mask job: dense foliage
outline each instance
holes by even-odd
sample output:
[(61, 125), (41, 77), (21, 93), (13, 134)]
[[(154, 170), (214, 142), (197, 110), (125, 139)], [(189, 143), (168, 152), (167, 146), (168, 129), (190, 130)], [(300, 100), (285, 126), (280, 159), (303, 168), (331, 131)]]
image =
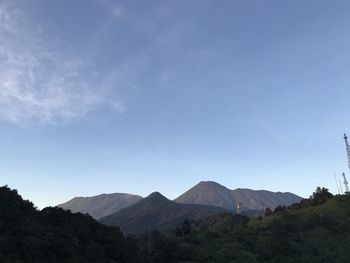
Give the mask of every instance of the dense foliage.
[(140, 244), (147, 253), (151, 262), (174, 262), (188, 260), (195, 262), (216, 262), (220, 263), (235, 262), (349, 262), (350, 240), (350, 195), (333, 197), (326, 188), (317, 188), (316, 192), (309, 198), (289, 207), (277, 207), (274, 212), (268, 210), (265, 216), (253, 219), (238, 215), (226, 214), (212, 216), (203, 220), (191, 221), (186, 221), (171, 234), (163, 234), (156, 232), (142, 240)]
[(43, 262), (48, 263), (53, 262), (87, 262), (85, 263), (94, 262), (144, 262), (141, 258), (138, 248), (134, 241), (125, 238), (118, 228), (105, 226), (96, 222), (92, 217), (78, 213), (73, 214), (60, 208), (46, 208), (41, 211), (39, 211), (29, 202), (22, 199), (15, 190), (11, 190), (7, 187), (0, 187), (0, 262), (7, 263), (26, 262)]
[(201, 220), (186, 220), (172, 232), (165, 233), (156, 231), (149, 235), (141, 237), (125, 237), (118, 228), (105, 226), (97, 222), (88, 215), (70, 213), (59, 208), (46, 208), (39, 212), (29, 201), (24, 201), (15, 190), (11, 190), (7, 187), (0, 187), (0, 261), (5, 263), (28, 262), (85, 262), (124, 262), (128, 263), (139, 262), (150, 263), (185, 262), (210, 262), (214, 263), (243, 262), (349, 262), (348, 256), (350, 249), (350, 196), (346, 195), (333, 197), (326, 188), (318, 188), (310, 198), (288, 207), (277, 207), (275, 211), (267, 210), (265, 216), (251, 219), (247, 217), (228, 213), (211, 216)]

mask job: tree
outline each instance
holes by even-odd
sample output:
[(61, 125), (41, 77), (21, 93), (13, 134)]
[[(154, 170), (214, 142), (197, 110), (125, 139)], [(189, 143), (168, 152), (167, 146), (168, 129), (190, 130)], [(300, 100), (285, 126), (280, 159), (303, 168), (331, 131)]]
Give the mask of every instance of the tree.
[(312, 205), (319, 205), (324, 203), (330, 198), (334, 196), (329, 192), (327, 188), (322, 187), (317, 187), (315, 192), (314, 192), (310, 198), (312, 201)]
[(266, 208), (264, 214), (266, 216), (271, 216), (273, 213), (271, 209), (270, 208)]

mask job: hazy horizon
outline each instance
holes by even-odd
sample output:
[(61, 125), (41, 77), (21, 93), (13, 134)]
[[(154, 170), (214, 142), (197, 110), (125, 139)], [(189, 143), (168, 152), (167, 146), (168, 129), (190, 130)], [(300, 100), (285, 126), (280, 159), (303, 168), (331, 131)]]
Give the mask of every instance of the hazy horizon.
[(0, 5), (0, 144), (1, 149), (0, 184), (16, 188), (23, 197), (32, 201), (40, 208), (65, 202), (75, 196), (90, 196), (106, 193), (124, 192), (144, 196), (157, 190), (171, 200), (201, 181), (215, 181), (231, 189), (240, 188), (286, 192), (308, 197), (319, 185), (337, 194), (334, 172), (339, 176), (343, 171), (349, 177), (343, 134), (350, 131), (350, 125), (346, 122), (349, 112), (346, 107), (350, 93), (350, 1), (276, 1), (215, 1), (211, 0), (147, 1), (80, 0), (76, 1), (1, 0)]

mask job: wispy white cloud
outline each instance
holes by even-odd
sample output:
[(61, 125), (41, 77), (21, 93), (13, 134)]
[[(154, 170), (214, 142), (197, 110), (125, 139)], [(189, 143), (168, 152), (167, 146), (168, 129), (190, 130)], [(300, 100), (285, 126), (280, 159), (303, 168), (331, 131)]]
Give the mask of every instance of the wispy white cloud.
[(125, 111), (124, 107), (120, 102), (111, 100), (111, 93), (117, 77), (114, 73), (105, 80), (104, 76), (98, 75), (92, 64), (82, 59), (68, 54), (54, 41), (48, 38), (42, 30), (26, 20), (26, 14), (21, 10), (17, 9), (8, 2), (0, 2), (0, 118), (22, 125), (29, 122), (42, 123), (56, 123), (69, 121), (82, 116), (102, 105), (108, 103), (114, 110)]

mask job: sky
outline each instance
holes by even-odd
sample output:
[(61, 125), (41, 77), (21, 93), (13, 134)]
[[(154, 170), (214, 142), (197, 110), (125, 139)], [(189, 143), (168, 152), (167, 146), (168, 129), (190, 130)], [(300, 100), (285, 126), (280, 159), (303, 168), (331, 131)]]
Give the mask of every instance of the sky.
[(350, 1), (297, 0), (291, 1), (269, 0), (208, 0), (146, 1), (78, 0), (74, 1), (0, 0), (0, 184), (17, 189), (24, 198), (29, 199), (40, 208), (57, 205), (77, 196), (89, 196), (105, 193), (124, 192), (145, 196), (157, 190), (172, 200), (200, 181), (215, 181), (231, 189), (244, 188), (289, 192), (307, 197), (319, 186), (329, 188), (331, 192), (338, 193), (333, 172), (339, 177), (343, 170), (349, 177), (343, 134), (350, 131), (349, 115), (350, 77)]

